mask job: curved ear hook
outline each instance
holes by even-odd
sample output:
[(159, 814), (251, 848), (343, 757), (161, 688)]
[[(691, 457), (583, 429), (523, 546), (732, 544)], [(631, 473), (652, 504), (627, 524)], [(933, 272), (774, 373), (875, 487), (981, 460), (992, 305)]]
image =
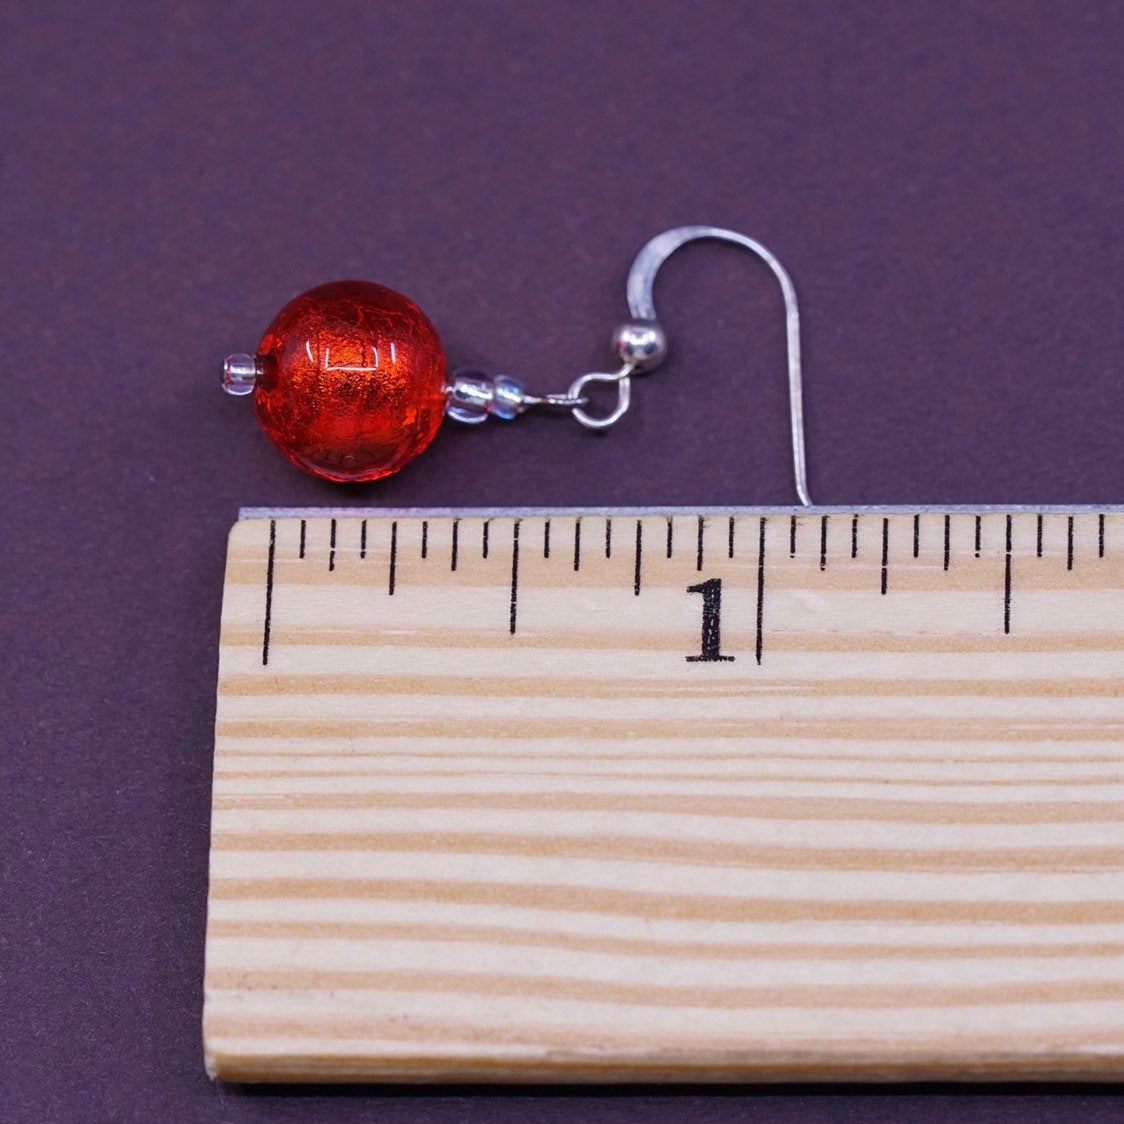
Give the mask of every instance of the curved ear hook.
[[(791, 437), (795, 486), (801, 505), (812, 506), (806, 475), (799, 318), (795, 288), (779, 260), (762, 244), (738, 232), (712, 226), (694, 225), (671, 229), (649, 240), (634, 260), (627, 279), (627, 298), (632, 319), (618, 326), (612, 337), (612, 347), (622, 366), (614, 372), (590, 372), (575, 379), (565, 394), (529, 394), (518, 380), (505, 376), (489, 378), (478, 372), (455, 372), (447, 391), (447, 414), (457, 420), (475, 425), (491, 415), (510, 420), (533, 407), (566, 408), (583, 427), (601, 430), (611, 427), (629, 410), (632, 376), (656, 368), (667, 355), (667, 338), (656, 317), (653, 292), (656, 275), (667, 258), (683, 245), (694, 240), (715, 240), (731, 243), (750, 251), (767, 265), (781, 286), (785, 306)], [(608, 414), (592, 413), (586, 390), (592, 384), (616, 384), (618, 401)], [(228, 361), (224, 384), (230, 393), (248, 393), (242, 375), (244, 366), (255, 362), (250, 356), (232, 356)]]
[(653, 322), (657, 320), (653, 296), (654, 281), (659, 269), (669, 256), (686, 243), (698, 240), (718, 240), (740, 246), (764, 261), (779, 282), (785, 303), (790, 418), (795, 488), (801, 503), (808, 506), (812, 503), (807, 487), (802, 399), (802, 383), (798, 305), (794, 286), (788, 274), (777, 258), (762, 244), (738, 232), (715, 227), (698, 225), (675, 228), (653, 237), (638, 254), (629, 272), (627, 283), (627, 297), (631, 316), (637, 320)]

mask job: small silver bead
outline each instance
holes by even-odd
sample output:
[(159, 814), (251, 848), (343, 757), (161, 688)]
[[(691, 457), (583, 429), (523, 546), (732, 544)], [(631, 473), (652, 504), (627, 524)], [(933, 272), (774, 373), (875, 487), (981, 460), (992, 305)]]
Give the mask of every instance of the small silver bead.
[(668, 345), (665, 332), (655, 320), (629, 320), (616, 327), (611, 340), (612, 349), (622, 362), (638, 371), (647, 371), (659, 366), (666, 357)]
[(254, 356), (240, 353), (228, 356), (224, 363), (222, 381), (223, 390), (227, 393), (236, 396), (244, 396), (250, 394), (254, 389), (259, 372), (257, 360)]

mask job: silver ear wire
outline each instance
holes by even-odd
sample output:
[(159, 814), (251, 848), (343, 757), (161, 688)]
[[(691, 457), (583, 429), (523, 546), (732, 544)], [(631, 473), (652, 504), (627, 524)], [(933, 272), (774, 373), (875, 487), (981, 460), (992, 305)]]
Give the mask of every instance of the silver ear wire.
[[(791, 437), (795, 488), (802, 505), (811, 506), (806, 473), (798, 301), (792, 281), (778, 259), (761, 243), (735, 231), (702, 225), (673, 228), (652, 238), (636, 256), (627, 278), (627, 299), (632, 319), (618, 326), (612, 337), (612, 347), (622, 366), (615, 372), (588, 372), (573, 381), (566, 394), (536, 396), (526, 393), (519, 381), (504, 377), (492, 380), (478, 372), (458, 372), (448, 390), (448, 415), (467, 424), (477, 424), (491, 415), (512, 419), (535, 405), (569, 409), (576, 420), (588, 428), (605, 429), (616, 423), (628, 410), (631, 398), (631, 376), (657, 368), (666, 357), (668, 346), (666, 336), (656, 317), (653, 292), (656, 275), (666, 259), (684, 244), (698, 240), (717, 240), (740, 246), (764, 261), (780, 284), (785, 306)], [(598, 382), (617, 385), (617, 402), (609, 414), (590, 414), (586, 388)]]
[(748, 236), (726, 229), (702, 225), (674, 228), (652, 238), (641, 250), (634, 261), (627, 279), (627, 298), (630, 311), (635, 323), (658, 324), (653, 297), (654, 282), (660, 268), (670, 255), (686, 243), (698, 240), (714, 240), (728, 242), (746, 249), (764, 261), (779, 282), (785, 304), (790, 421), (795, 489), (802, 505), (811, 506), (807, 483), (802, 394), (802, 379), (798, 304), (793, 283), (781, 263), (765, 246)]

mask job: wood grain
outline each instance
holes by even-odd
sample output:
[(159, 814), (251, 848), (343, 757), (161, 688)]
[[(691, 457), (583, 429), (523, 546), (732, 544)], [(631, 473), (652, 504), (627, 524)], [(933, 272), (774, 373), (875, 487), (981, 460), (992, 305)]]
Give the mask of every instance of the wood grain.
[[(1124, 514), (800, 514), (246, 519), (231, 534), (222, 625), (204, 1016), (206, 1064), (214, 1077), (252, 1081), (535, 1081), (1121, 1077), (1124, 1050)], [(703, 623), (708, 594), (688, 588), (720, 579), (720, 612)]]

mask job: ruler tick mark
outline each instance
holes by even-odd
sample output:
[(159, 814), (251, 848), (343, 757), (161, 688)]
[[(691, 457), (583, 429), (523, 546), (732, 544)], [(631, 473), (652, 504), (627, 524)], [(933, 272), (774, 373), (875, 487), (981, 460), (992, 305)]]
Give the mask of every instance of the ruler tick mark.
[(1105, 516), (1102, 512), (1098, 518), (1098, 558), (1104, 558), (1105, 554)]
[(920, 515), (915, 513), (913, 521), (913, 556), (915, 559), (919, 557), (920, 537)]
[(951, 516), (947, 513), (944, 517), (944, 549), (943, 568), (946, 572), (950, 567), (951, 544)]
[(304, 560), (306, 552), (306, 522), (303, 518), (300, 522), (300, 524), (299, 558)]
[(451, 553), (451, 571), (457, 571), (458, 555), (459, 519), (454, 519), (452, 530)]
[(975, 515), (975, 522), (974, 554), (977, 559), (981, 556), (981, 551), (982, 515)]
[(512, 554), (512, 563), (510, 597), (509, 631), (512, 636), (516, 633), (517, 613), (519, 551), (519, 537), (521, 520), (515, 519), (513, 527)]
[(820, 571), (826, 570), (827, 550), (828, 520), (828, 515), (822, 515), (821, 520), (820, 551)]
[(883, 517), (882, 542), (881, 577), (881, 594), (886, 595), (888, 587), (888, 566), (889, 544), (889, 518)]
[(581, 521), (580, 517), (575, 520), (574, 539), (573, 568), (576, 573), (580, 570), (581, 546)]
[(428, 552), (428, 521), (423, 519), (422, 526), (421, 549), (421, 558), (423, 559), (427, 558)]
[(1074, 518), (1071, 514), (1068, 518), (1067, 539), (1067, 570), (1073, 570), (1074, 552)]
[(396, 577), (397, 533), (398, 525), (397, 521), (393, 521), (391, 527), (391, 538), (388, 583), (388, 594), (392, 596), (395, 592)]
[(483, 524), (482, 533), (482, 558), (487, 560), (489, 553), (489, 542), (490, 520), (486, 519)]
[(793, 514), (790, 521), (790, 537), (789, 550), (790, 558), (794, 558), (796, 554), (797, 518)]
[(641, 588), (642, 533), (642, 521), (637, 518), (636, 525), (635, 554), (634, 579), (634, 595), (639, 596)]
[(762, 516), (759, 523), (759, 539), (757, 579), (756, 624), (755, 654), (756, 662), (759, 666), (762, 661), (763, 639), (763, 614), (765, 570), (766, 518)]
[(367, 543), (367, 520), (363, 519), (361, 523), (360, 534), (360, 559), (366, 559)]
[(1010, 634), (1011, 606), (1012, 556), (1012, 516), (1008, 513), (1006, 520), (1005, 565), (1004, 592), (1004, 634)]
[(1043, 536), (1044, 518), (1042, 514), (1038, 514), (1037, 519), (1037, 531), (1036, 556), (1040, 559), (1043, 555)]
[(672, 517), (667, 517), (666, 558), (671, 559), (673, 555), (673, 521)]
[(852, 517), (851, 538), (851, 559), (857, 558), (858, 550), (858, 533), (859, 517), (857, 514)]
[(337, 522), (334, 517), (330, 522), (330, 537), (328, 567), (329, 571), (334, 571), (335, 567), (337, 527)]
[(704, 538), (705, 518), (699, 515), (697, 525), (697, 562), (696, 567), (697, 571), (703, 570), (704, 552)]
[(272, 603), (276, 541), (276, 521), (271, 519), (267, 562), (262, 657), (263, 666), (268, 665), (271, 628)]
[(549, 517), (544, 524), (543, 547), (543, 559), (549, 559), (550, 555), (550, 531), (551, 523)]
[(607, 517), (605, 527), (605, 558), (611, 558), (612, 542), (612, 519)]
[(734, 558), (735, 528), (735, 520), (734, 516), (730, 516), (728, 526), (728, 556), (730, 559)]

